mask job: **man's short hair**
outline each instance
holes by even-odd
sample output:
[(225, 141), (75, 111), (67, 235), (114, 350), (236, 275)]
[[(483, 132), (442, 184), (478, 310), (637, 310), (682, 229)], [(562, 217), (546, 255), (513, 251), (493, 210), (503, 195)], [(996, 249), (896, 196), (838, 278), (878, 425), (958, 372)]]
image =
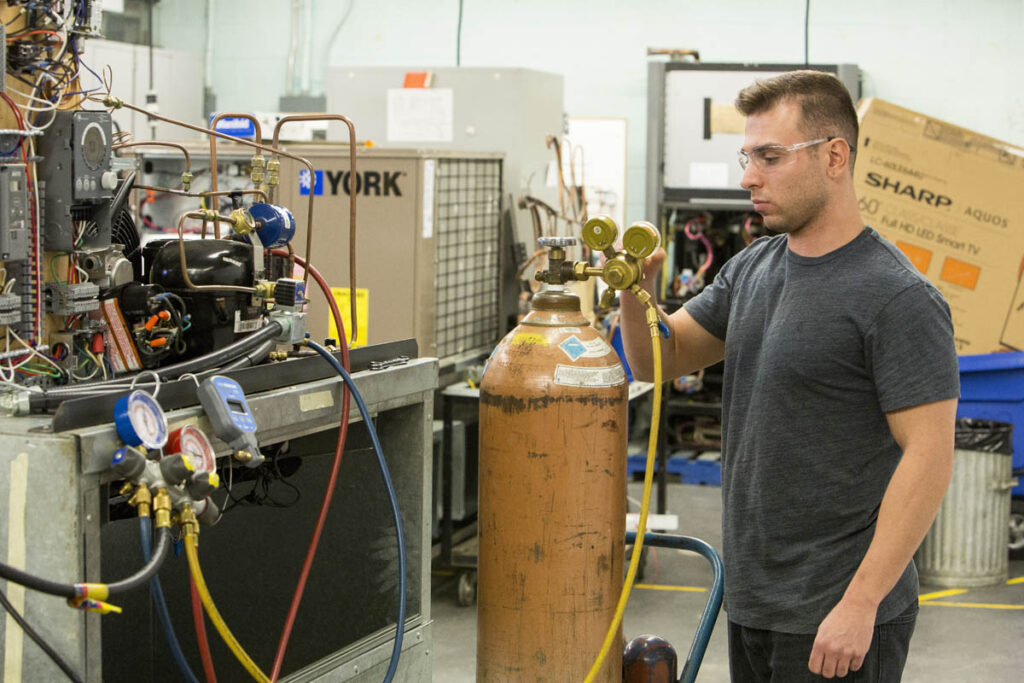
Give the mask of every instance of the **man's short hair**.
[(784, 102), (794, 101), (799, 104), (802, 116), (801, 127), (810, 139), (832, 136), (842, 137), (854, 148), (857, 144), (859, 127), (856, 111), (850, 95), (843, 83), (835, 76), (826, 72), (811, 70), (795, 70), (767, 79), (759, 80), (741, 91), (735, 101), (736, 108), (745, 116), (763, 113)]

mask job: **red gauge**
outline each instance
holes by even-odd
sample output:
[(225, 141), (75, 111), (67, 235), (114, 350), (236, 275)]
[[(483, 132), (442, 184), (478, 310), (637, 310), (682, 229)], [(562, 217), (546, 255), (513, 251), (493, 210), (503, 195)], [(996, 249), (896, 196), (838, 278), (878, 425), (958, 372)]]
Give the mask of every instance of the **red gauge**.
[(214, 472), (216, 468), (215, 452), (210, 442), (203, 432), (193, 425), (187, 424), (171, 432), (168, 441), (167, 453), (180, 453), (188, 455), (197, 472)]

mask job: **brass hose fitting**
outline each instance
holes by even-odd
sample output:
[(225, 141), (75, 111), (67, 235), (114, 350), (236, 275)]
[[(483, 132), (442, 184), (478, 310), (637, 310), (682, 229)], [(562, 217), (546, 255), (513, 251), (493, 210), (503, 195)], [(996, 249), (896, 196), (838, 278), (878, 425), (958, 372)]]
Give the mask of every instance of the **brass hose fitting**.
[(267, 185), (272, 188), (277, 186), (279, 184), (281, 163), (280, 163), (279, 159), (273, 158), (267, 162)]
[(261, 280), (256, 282), (255, 287), (255, 296), (267, 299), (273, 299), (276, 288), (276, 281), (265, 281)]
[(178, 523), (184, 535), (187, 536), (198, 537), (199, 531), (199, 524), (192, 506), (186, 504), (182, 509), (178, 517)]
[(262, 154), (256, 153), (251, 160), (251, 167), (250, 176), (252, 181), (257, 187), (263, 183), (265, 177), (266, 161)]
[(186, 171), (182, 173), (182, 186), (185, 191), (190, 191), (191, 182), (194, 178), (194, 174), (190, 171)]
[(151, 511), (152, 495), (148, 488), (145, 484), (139, 484), (136, 488), (128, 503), (137, 509), (138, 517), (149, 517)]
[(170, 496), (165, 488), (159, 488), (153, 500), (155, 513), (155, 524), (156, 528), (169, 528), (171, 525), (171, 516), (172, 504)]
[(239, 450), (234, 453), (234, 458), (238, 461), (242, 463), (246, 463), (250, 462), (253, 458), (252, 453), (243, 450)]

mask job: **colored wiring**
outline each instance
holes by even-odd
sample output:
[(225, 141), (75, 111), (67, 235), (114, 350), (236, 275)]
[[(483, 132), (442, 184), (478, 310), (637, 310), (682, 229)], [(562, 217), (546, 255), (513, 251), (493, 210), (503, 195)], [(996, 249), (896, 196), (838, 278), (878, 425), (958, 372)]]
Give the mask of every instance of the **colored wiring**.
[[(346, 388), (343, 392), (341, 420), (334, 458), (332, 462), (331, 470), (318, 517), (291, 603), (275, 657), (271, 677), (274, 682), (278, 679), (297, 614), (322, 532), (325, 525), (334, 490), (336, 486), (342, 457), (346, 441), (350, 410), (350, 393)], [(350, 368), (349, 352), (345, 336), (345, 328), (340, 312), (329, 285), (317, 269), (304, 261), (301, 257), (290, 255), (285, 249), (272, 250), (275, 256), (292, 257), (299, 266), (305, 268), (323, 292), (329, 306), (339, 334), (339, 342), (342, 358), (342, 367)]]
[[(396, 624), (396, 633), (389, 665), (384, 679), (385, 683), (392, 681), (397, 670), (404, 632), (406, 608), (406, 551), (401, 516), (398, 505), (397, 496), (376, 430), (370, 413), (351, 377), (341, 364), (326, 348), (307, 339), (306, 344), (315, 350), (335, 369), (348, 387), (357, 405), (372, 442), (390, 502), (397, 537), (399, 570), (398, 601), (398, 612)], [(642, 510), (641, 523), (646, 524), (646, 513)], [(647, 490), (647, 502), (649, 503), (649, 490)]]
[[(647, 307), (646, 316), (652, 340), (653, 388), (653, 403), (642, 498), (636, 538), (633, 548), (625, 580), (614, 615), (599, 653), (585, 679), (585, 683), (593, 682), (604, 664), (611, 647), (615, 645), (622, 646), (617, 637), (627, 603), (636, 578), (642, 554), (644, 534), (646, 533), (658, 441), (658, 430), (660, 422), (662, 394), (662, 375), (661, 342), (659, 335), (659, 319), (655, 305), (648, 295), (640, 299)], [(639, 295), (642, 291), (637, 287), (632, 291)]]
[(206, 585), (203, 576), (198, 557), (196, 532), (186, 528), (185, 537), (185, 547), (192, 579), (207, 614), (227, 646), (246, 670), (253, 678), (261, 683), (269, 683), (269, 679), (260, 669), (242, 647), (230, 630), (220, 614)]
[[(167, 644), (183, 678), (190, 683), (199, 683), (188, 664), (175, 633), (166, 602), (159, 576), (155, 574), (149, 581), (151, 597), (164, 633)], [(151, 520), (147, 515), (139, 518), (142, 552), (144, 561), (148, 563), (151, 558), (151, 539), (152, 529)]]
[(77, 675), (71, 667), (60, 656), (25, 620), (10, 602), (4, 592), (0, 590), (0, 603), (18, 625), (40, 648), (67, 677), (67, 678), (75, 683), (83, 683), (83, 679)]
[(695, 277), (699, 281), (712, 265), (714, 259), (713, 248), (710, 242), (703, 231), (691, 232), (690, 227), (701, 222), (701, 220), (696, 218), (689, 221), (684, 225), (684, 232), (690, 240), (701, 241), (706, 250), (706, 258), (699, 268)]

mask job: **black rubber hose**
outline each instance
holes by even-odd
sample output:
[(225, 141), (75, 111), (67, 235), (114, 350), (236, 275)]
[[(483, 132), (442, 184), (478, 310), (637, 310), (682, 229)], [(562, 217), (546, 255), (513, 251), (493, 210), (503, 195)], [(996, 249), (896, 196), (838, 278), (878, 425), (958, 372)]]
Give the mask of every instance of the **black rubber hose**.
[[(113, 594), (127, 591), (145, 585), (154, 574), (159, 570), (167, 555), (171, 544), (170, 530), (164, 526), (158, 530), (157, 546), (149, 562), (133, 575), (120, 581), (107, 584), (108, 594)], [(76, 585), (60, 583), (38, 577), (0, 562), (0, 577), (40, 592), (67, 598), (79, 598), (79, 591)]]
[(265, 343), (256, 349), (236, 359), (219, 370), (221, 372), (234, 370), (254, 366), (262, 363), (276, 346), (275, 341), (271, 340)]
[(168, 554), (171, 544), (171, 533), (169, 527), (162, 527), (157, 530), (157, 544), (148, 562), (138, 572), (127, 578), (117, 582), (107, 584), (109, 594), (126, 592), (147, 585), (149, 581), (160, 569)]
[[(279, 322), (271, 321), (268, 325), (255, 332), (220, 349), (200, 357), (165, 367), (155, 371), (161, 380), (176, 378), (184, 374), (201, 372), (210, 368), (221, 367), (237, 359), (241, 356), (270, 342), (283, 331)], [(45, 411), (55, 407), (65, 400), (124, 391), (128, 388), (128, 382), (124, 379), (115, 379), (67, 387), (60, 387), (30, 394), (29, 405), (33, 412)]]
[(23, 618), (9, 601), (4, 593), (0, 590), (0, 603), (20, 627), (40, 648), (69, 679), (75, 683), (82, 683), (83, 679), (77, 675), (74, 671), (59, 655)]
[(36, 591), (67, 598), (74, 598), (78, 596), (78, 592), (73, 584), (59, 583), (33, 575), (6, 564), (0, 562), (0, 577)]

